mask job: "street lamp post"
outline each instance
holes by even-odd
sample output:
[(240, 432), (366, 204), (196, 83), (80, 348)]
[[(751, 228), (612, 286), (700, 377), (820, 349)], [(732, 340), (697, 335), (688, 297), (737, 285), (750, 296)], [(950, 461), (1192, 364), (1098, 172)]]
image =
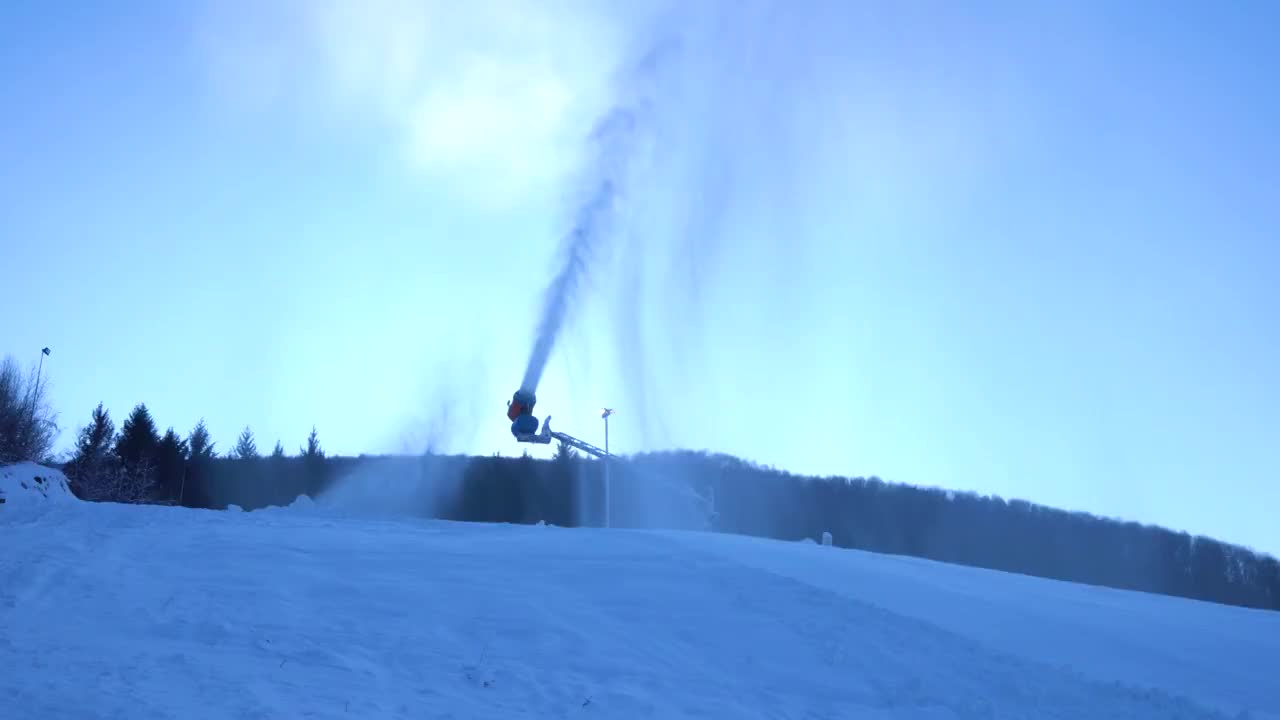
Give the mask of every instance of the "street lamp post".
[(38, 391), (42, 370), (43, 360), (44, 356), (50, 355), (50, 350), (47, 346), (42, 349), (38, 364), (38, 369), (36, 381), (36, 390)]
[(39, 358), (37, 376), (35, 385), (32, 389), (31, 408), (31, 421), (34, 430), (36, 407), (40, 394), (40, 382), (42, 374), (43, 357), (51, 354), (49, 347), (43, 347)]
[(615, 410), (608, 408), (603, 408), (601, 417), (604, 419), (605, 439), (605, 469), (604, 473), (605, 483), (605, 524), (606, 528), (611, 527), (611, 489), (610, 484), (611, 454), (609, 450), (609, 416), (613, 414)]

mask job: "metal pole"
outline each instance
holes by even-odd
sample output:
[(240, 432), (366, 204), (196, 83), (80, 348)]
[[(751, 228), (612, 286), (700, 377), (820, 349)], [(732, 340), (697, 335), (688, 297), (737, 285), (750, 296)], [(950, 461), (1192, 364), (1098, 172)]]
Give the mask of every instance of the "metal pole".
[(37, 376), (35, 386), (32, 390), (31, 405), (31, 415), (32, 431), (34, 431), (36, 408), (40, 394), (40, 381), (42, 374), (43, 357), (51, 352), (48, 347), (43, 347), (39, 358)]
[(605, 433), (605, 490), (606, 528), (611, 527), (611, 493), (610, 480), (611, 458), (609, 450), (609, 441), (608, 422), (609, 412), (604, 413)]

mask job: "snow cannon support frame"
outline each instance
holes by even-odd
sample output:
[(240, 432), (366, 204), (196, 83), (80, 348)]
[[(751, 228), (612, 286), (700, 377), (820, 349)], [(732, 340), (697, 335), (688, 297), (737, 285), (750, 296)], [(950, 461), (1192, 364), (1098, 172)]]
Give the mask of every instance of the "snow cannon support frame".
[(536, 401), (535, 393), (519, 389), (508, 403), (507, 418), (512, 420), (511, 431), (517, 441), (538, 444), (549, 444), (555, 440), (599, 458), (611, 457), (609, 453), (591, 444), (564, 433), (551, 430), (551, 419), (549, 415), (541, 425), (540, 433), (538, 419), (531, 414)]

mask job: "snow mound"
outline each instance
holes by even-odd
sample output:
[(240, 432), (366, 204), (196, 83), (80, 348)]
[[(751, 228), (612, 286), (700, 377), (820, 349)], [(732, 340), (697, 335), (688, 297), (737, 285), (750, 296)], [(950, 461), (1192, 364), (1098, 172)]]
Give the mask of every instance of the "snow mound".
[(289, 513), (322, 514), (322, 508), (309, 495), (303, 494), (287, 505), (272, 505), (257, 509), (252, 512), (259, 514), (284, 512)]
[(51, 502), (79, 502), (71, 491), (67, 477), (59, 470), (31, 462), (24, 462), (0, 467), (0, 501), (6, 506), (20, 506)]
[(269, 505), (249, 510), (237, 505), (229, 505), (227, 510), (234, 512), (248, 512), (260, 516), (281, 513), (324, 514), (321, 508), (310, 496), (303, 494), (287, 505)]

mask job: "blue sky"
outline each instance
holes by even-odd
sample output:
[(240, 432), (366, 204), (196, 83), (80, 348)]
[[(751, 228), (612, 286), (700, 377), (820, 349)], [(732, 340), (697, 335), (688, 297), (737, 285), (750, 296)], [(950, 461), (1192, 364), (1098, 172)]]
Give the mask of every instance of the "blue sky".
[(664, 28), (684, 37), (681, 53), (648, 90), (659, 106), (618, 229), (575, 305), (540, 388), (538, 410), (559, 428), (601, 442), (600, 405), (617, 407), (610, 440), (622, 451), (683, 447), (728, 452), (802, 473), (860, 475), (997, 494), (1190, 530), (1280, 553), (1274, 509), (1280, 505), (1280, 324), (1276, 323), (1280, 171), (1280, 107), (1268, 69), (1279, 67), (1270, 5), (1020, 4), (781, 4), (702, 4), (700, 13), (656, 14), (657, 4), (388, 2), (9, 4), (0, 9), (0, 74), (6, 131), (0, 134), (0, 237), (4, 238), (2, 350), (33, 364), (44, 345), (65, 446), (99, 400), (120, 420), (137, 401), (184, 433), (203, 416), (224, 450), (247, 423), (263, 448), (300, 445), (314, 422), (329, 450), (347, 454), (422, 448), (517, 454), (502, 413), (523, 372), (542, 295), (572, 210), (574, 179), (592, 161), (580, 139), (617, 95), (610, 72)]

